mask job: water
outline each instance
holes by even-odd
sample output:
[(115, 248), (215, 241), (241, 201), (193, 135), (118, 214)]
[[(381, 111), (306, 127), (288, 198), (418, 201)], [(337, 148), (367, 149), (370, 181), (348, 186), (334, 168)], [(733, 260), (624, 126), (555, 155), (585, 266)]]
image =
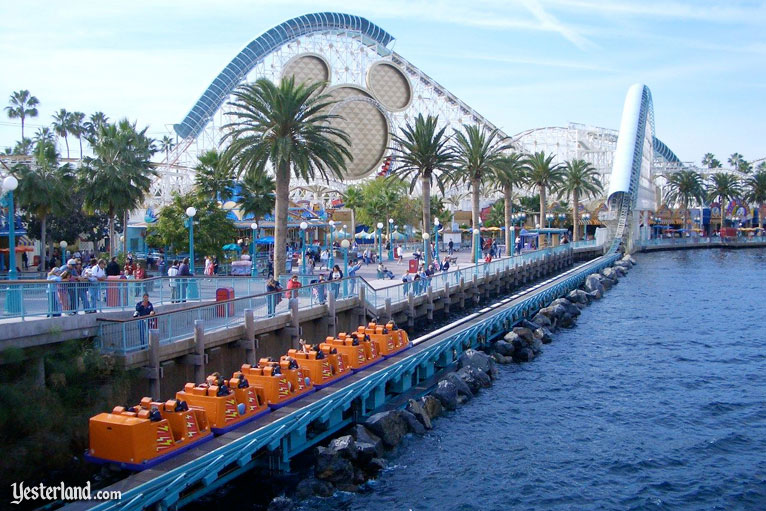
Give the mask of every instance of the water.
[(766, 250), (721, 251), (700, 250), (639, 255), (639, 265), (601, 300), (584, 311), (575, 329), (558, 333), (539, 359), (522, 366), (502, 366), (497, 385), (449, 416), (435, 420), (435, 429), (425, 436), (408, 438), (390, 459), (391, 466), (361, 494), (336, 494), (336, 498), (303, 503), (302, 509), (450, 511), (491, 510), (643, 510), (766, 510), (766, 332), (763, 303), (766, 293)]

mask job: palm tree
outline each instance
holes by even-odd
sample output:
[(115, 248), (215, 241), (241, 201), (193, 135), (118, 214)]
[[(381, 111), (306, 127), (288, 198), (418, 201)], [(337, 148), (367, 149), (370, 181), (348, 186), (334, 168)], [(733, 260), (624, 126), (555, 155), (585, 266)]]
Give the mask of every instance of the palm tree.
[(34, 148), (34, 141), (28, 138), (25, 138), (17, 142), (12, 151), (12, 154), (17, 155), (28, 155), (32, 152)]
[(293, 77), (285, 78), (277, 85), (264, 78), (258, 79), (255, 83), (242, 85), (233, 92), (234, 100), (228, 103), (234, 110), (226, 113), (234, 119), (224, 127), (225, 134), (222, 141), (230, 140), (230, 144), (224, 153), (224, 160), (241, 175), (264, 173), (269, 163), (275, 175), (276, 194), (275, 211), (275, 247), (274, 266), (275, 278), (285, 272), (285, 251), (290, 183), (292, 174), (307, 182), (313, 181), (317, 173), (327, 181), (330, 174), (342, 179), (348, 160), (353, 159), (349, 150), (350, 138), (344, 131), (333, 127), (329, 121), (339, 117), (328, 112), (330, 106), (334, 103), (328, 95), (319, 93), (323, 82), (296, 84)]
[(739, 171), (745, 171), (748, 164), (744, 158), (740, 153), (735, 152), (729, 157), (728, 162), (732, 167), (732, 170)]
[(55, 140), (55, 135), (51, 129), (47, 127), (38, 128), (33, 139), (35, 144), (45, 141), (54, 142)]
[(721, 221), (720, 227), (724, 228), (725, 214), (725, 203), (734, 198), (740, 197), (742, 192), (739, 180), (732, 174), (723, 172), (719, 172), (710, 176), (710, 182), (707, 187), (707, 201), (718, 200), (720, 205)]
[(445, 135), (447, 127), (438, 128), (438, 116), (430, 116), (424, 118), (422, 114), (418, 114), (414, 121), (414, 125), (408, 122), (401, 130), (400, 135), (393, 135), (394, 145), (391, 149), (396, 157), (396, 165), (391, 175), (408, 182), (411, 194), (419, 182), (421, 188), (423, 208), (422, 212), (423, 232), (428, 232), (431, 224), (430, 211), (431, 187), (434, 181), (443, 194), (446, 179), (456, 158), (456, 154), (450, 144), (450, 137)]
[(705, 195), (702, 178), (700, 174), (692, 170), (684, 170), (671, 174), (665, 179), (667, 180), (664, 200), (668, 204), (676, 204), (683, 209), (683, 227), (686, 228), (686, 220), (689, 206), (695, 201), (702, 202)]
[(222, 161), (220, 153), (216, 150), (212, 149), (198, 157), (199, 162), (195, 169), (195, 186), (200, 193), (207, 198), (219, 201), (223, 203), (232, 197), (234, 183), (233, 169)]
[(52, 141), (43, 140), (37, 144), (34, 150), (34, 163), (30, 166), (24, 165), (18, 166), (19, 184), (17, 192), (20, 206), (36, 216), (41, 221), (40, 246), (40, 260), (45, 268), (45, 256), (47, 225), (47, 219), (50, 214), (60, 209), (68, 198), (68, 192), (72, 185), (73, 177), (69, 164), (58, 167), (58, 154)]
[(538, 188), (539, 196), (540, 212), (539, 223), (541, 227), (545, 221), (546, 209), (546, 193), (548, 189), (557, 189), (564, 179), (564, 171), (561, 164), (552, 164), (555, 155), (545, 155), (544, 151), (540, 151), (528, 156), (525, 161), (527, 183)]
[(85, 125), (84, 121), (85, 117), (85, 114), (81, 112), (72, 112), (71, 115), (71, 128), (70, 126), (71, 134), (78, 139), (80, 152), (80, 161), (83, 157), (83, 152), (82, 139), (85, 133)]
[(162, 139), (159, 142), (159, 150), (165, 153), (166, 157), (166, 162), (169, 162), (169, 153), (174, 149), (176, 145), (171, 137), (164, 135)]
[(273, 179), (268, 174), (262, 173), (256, 174), (253, 173), (245, 175), (240, 185), (239, 198), (237, 202), (243, 218), (251, 214), (256, 220), (273, 211), (275, 200), (275, 184)]
[[(746, 179), (744, 184), (745, 188), (744, 199), (758, 207), (766, 201), (766, 166), (765, 164), (763, 170), (759, 170), (753, 175)], [(761, 225), (765, 219), (760, 218)]]
[[(507, 138), (501, 136), (497, 128), (490, 131), (485, 128), (474, 125), (463, 125), (463, 131), (456, 131), (455, 136), (457, 159), (453, 179), (457, 182), (467, 183), (471, 189), (472, 197), (472, 221), (474, 229), (478, 229), (480, 222), (480, 201), (482, 181), (491, 176), (503, 155), (502, 152), (512, 147)], [(472, 251), (472, 262), (476, 262), (476, 248), (474, 244)], [(476, 241), (476, 236), (472, 236), (472, 246)]]
[(151, 166), (151, 157), (155, 151), (152, 139), (146, 136), (146, 128), (138, 132), (135, 125), (125, 119), (116, 124), (104, 124), (99, 126), (91, 137), (94, 157), (89, 157), (84, 159), (80, 177), (85, 197), (85, 206), (91, 213), (97, 210), (108, 215), (109, 221), (110, 255), (114, 253), (114, 222), (116, 214), (123, 214), (123, 230), (127, 227), (127, 214), (141, 204), (152, 183), (152, 178), (158, 174)]
[(344, 206), (351, 211), (351, 230), (352, 240), (355, 235), (356, 221), (356, 209), (363, 207), (365, 200), (361, 188), (353, 185), (348, 187), (342, 194), (344, 202)]
[(502, 155), (497, 164), (492, 176), (493, 181), (502, 189), (504, 200), (504, 223), (505, 233), (506, 255), (510, 256), (513, 243), (511, 236), (511, 225), (513, 188), (521, 185), (525, 183), (525, 169), (522, 155), (518, 153), (514, 152)]
[(587, 161), (580, 159), (574, 159), (574, 160), (566, 162), (562, 181), (558, 189), (560, 197), (572, 198), (573, 208), (572, 218), (573, 222), (573, 241), (578, 241), (579, 237), (579, 202), (581, 198), (592, 198), (603, 192), (603, 188), (598, 171)]
[(73, 125), (72, 115), (67, 110), (62, 108), (53, 115), (54, 122), (52, 124), (52, 128), (57, 135), (64, 138), (67, 152), (67, 160), (70, 156), (68, 141), (68, 134), (72, 131)]
[(90, 115), (89, 119), (85, 124), (85, 131), (87, 134), (86, 140), (94, 137), (99, 129), (100, 128), (108, 123), (109, 119), (103, 112), (98, 111), (91, 115)]
[(38, 113), (37, 107), (40, 101), (34, 96), (32, 96), (28, 90), (21, 90), (12, 93), (9, 100), (9, 106), (4, 107), (10, 119), (20, 118), (21, 122), (21, 138), (23, 141), (25, 137), (24, 132), (25, 120), (27, 116), (32, 117), (37, 117)]

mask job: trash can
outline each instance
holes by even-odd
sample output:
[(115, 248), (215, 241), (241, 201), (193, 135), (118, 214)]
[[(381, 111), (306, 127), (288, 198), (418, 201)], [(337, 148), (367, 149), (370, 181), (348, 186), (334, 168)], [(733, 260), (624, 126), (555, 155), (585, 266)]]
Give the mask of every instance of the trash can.
[[(216, 313), (218, 317), (232, 317), (235, 313), (235, 304), (232, 302), (217, 306), (216, 309)], [(225, 288), (218, 288), (216, 291), (216, 302), (230, 300), (234, 298), (234, 288), (230, 287)]]
[(417, 273), (418, 269), (418, 260), (413, 259), (408, 261), (409, 266), (408, 267), (408, 272), (411, 273)]
[(108, 307), (120, 307), (128, 304), (127, 297), (127, 287), (126, 283), (120, 281), (126, 280), (126, 276), (111, 276), (107, 277), (106, 292), (106, 301)]

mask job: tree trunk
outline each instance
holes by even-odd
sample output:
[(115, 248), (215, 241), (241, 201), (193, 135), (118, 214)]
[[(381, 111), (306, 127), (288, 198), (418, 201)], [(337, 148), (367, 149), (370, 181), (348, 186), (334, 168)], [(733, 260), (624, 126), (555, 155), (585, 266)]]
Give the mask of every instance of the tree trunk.
[(277, 170), (276, 179), (275, 222), (274, 277), (276, 279), (282, 274), (286, 273), (286, 245), (287, 223), (289, 200), (290, 171), (289, 164), (282, 163)]
[[(472, 196), (472, 217), (473, 229), (480, 229), (480, 180), (475, 178), (471, 180)], [(477, 263), (476, 256), (477, 249), (476, 244), (480, 235), (478, 237), (472, 233), (472, 262)]]
[[(539, 221), (540, 229), (544, 227), (546, 211), (546, 190), (545, 186), (539, 184), (540, 196), (540, 216)], [(547, 246), (547, 241), (545, 237), (542, 237), (542, 241), (543, 247), (537, 247), (542, 248)], [(538, 241), (540, 238), (538, 235)]]
[(579, 241), (579, 195), (577, 190), (573, 190), (573, 195), (572, 193), (573, 201), (573, 212), (572, 216), (573, 222), (573, 242)]
[(40, 241), (41, 243), (40, 254), (41, 268), (44, 272), (47, 268), (45, 253), (46, 249), (46, 241), (47, 219), (47, 214), (41, 215), (41, 231)]
[(23, 143), (25, 137), (24, 136), (25, 119), (24, 115), (22, 115), (20, 116), (21, 124), (21, 135), (22, 133), (21, 142)]
[(431, 181), (429, 176), (428, 178), (424, 177), (421, 178), (422, 200), (423, 205), (422, 218), (423, 225), (422, 226), (422, 232), (426, 233), (430, 231), (431, 219), (430, 211), (431, 195)]
[(82, 135), (79, 137), (78, 137), (80, 152), (80, 160), (82, 164), (83, 154), (82, 139)]
[(71, 158), (70, 157), (70, 151), (68, 143), (68, 139), (65, 135), (65, 142), (67, 153), (67, 159)]
[(355, 224), (355, 209), (353, 208), (349, 208), (351, 212), (351, 239), (349, 240), (352, 245), (355, 241), (355, 233), (356, 235), (355, 229), (356, 225)]
[[(129, 211), (125, 211), (123, 214), (123, 242), (122, 251), (124, 254), (128, 254), (127, 246), (128, 238), (127, 234), (128, 220)], [(190, 261), (190, 269), (193, 274), (194, 261)]]
[(505, 233), (506, 255), (511, 256), (511, 248), (514, 242), (512, 235), (513, 226), (512, 225), (512, 188), (509, 186), (504, 186), (503, 191), (505, 204), (504, 205), (504, 217)]
[(113, 211), (110, 211), (109, 216), (109, 253), (110, 259), (114, 254), (114, 238), (115, 234), (114, 229), (114, 220), (115, 216)]

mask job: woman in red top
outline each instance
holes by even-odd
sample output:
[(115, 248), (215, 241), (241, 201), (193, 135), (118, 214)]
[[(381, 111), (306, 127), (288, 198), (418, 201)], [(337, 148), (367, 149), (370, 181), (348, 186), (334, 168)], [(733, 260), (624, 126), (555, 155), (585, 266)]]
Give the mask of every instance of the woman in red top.
[[(142, 280), (146, 278), (146, 273), (142, 263), (138, 263), (133, 271), (133, 277), (137, 280)], [(137, 283), (135, 289), (135, 296), (142, 296), (144, 292), (144, 283)]]
[(128, 277), (134, 274), (135, 267), (133, 263), (133, 259), (129, 257), (128, 259), (127, 257), (124, 267), (124, 274), (127, 278)]
[(298, 279), (298, 275), (293, 275), (288, 282), (286, 287), (288, 291), (284, 294), (287, 299), (298, 297), (298, 293), (297, 288), (298, 290), (302, 286)]

